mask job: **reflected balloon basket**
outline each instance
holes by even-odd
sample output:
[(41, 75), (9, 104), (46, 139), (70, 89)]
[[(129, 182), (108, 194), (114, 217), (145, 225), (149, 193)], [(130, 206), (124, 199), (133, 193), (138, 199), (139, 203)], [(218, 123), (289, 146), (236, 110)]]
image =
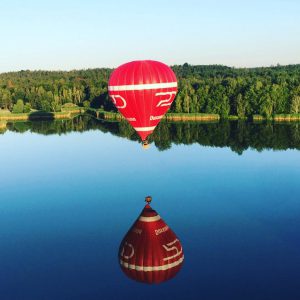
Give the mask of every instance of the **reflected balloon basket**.
[(142, 147), (145, 151), (146, 150), (150, 148), (150, 144), (149, 144), (148, 140), (143, 140), (142, 143)]
[(122, 240), (119, 250), (119, 263), (122, 270), (129, 278), (139, 282), (151, 284), (156, 284), (164, 282), (176, 276), (182, 266), (184, 258), (183, 249), (181, 243), (176, 235), (149, 204), (151, 201), (151, 197), (147, 195), (146, 200), (147, 203), (138, 218)]

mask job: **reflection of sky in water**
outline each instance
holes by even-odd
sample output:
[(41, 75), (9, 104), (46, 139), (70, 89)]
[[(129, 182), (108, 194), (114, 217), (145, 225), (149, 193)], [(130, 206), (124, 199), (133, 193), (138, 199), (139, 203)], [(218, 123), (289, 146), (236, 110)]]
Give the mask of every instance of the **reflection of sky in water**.
[[(167, 151), (160, 152), (153, 146), (145, 152), (137, 143), (96, 131), (58, 136), (46, 136), (27, 133), (19, 134), (8, 132), (0, 136), (0, 188), (1, 192), (0, 213), (0, 299), (113, 299), (128, 298), (137, 293), (142, 293), (145, 299), (156, 297), (163, 299), (182, 299), (188, 293), (191, 299), (236, 299), (289, 299), (298, 299), (300, 295), (297, 286), (300, 273), (298, 266), (300, 262), (299, 245), (300, 206), (299, 202), (300, 151), (245, 151), (241, 157), (227, 148), (174, 145)], [(181, 239), (185, 252), (185, 264), (177, 277), (171, 281), (158, 286), (147, 286), (136, 283), (126, 278), (119, 269), (117, 259), (118, 246), (122, 238), (143, 207), (143, 197), (148, 194), (153, 195), (153, 206)]]

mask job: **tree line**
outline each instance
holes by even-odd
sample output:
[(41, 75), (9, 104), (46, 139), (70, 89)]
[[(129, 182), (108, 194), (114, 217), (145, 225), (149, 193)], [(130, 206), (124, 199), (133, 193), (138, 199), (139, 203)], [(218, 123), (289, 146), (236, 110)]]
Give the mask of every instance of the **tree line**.
[[(175, 100), (170, 109), (173, 113), (194, 113), (219, 114), (223, 119), (233, 115), (241, 118), (247, 118), (257, 114), (269, 118), (276, 114), (300, 114), (300, 65), (277, 66), (256, 68), (233, 68), (219, 65), (195, 66), (186, 63), (182, 65), (176, 65), (172, 67), (178, 79), (179, 85), (179, 90)], [(98, 69), (77, 70), (65, 72), (61, 71), (25, 71), (5, 73), (0, 74), (0, 108), (16, 112), (27, 112), (33, 109), (51, 112), (60, 111), (62, 106), (69, 103), (85, 107), (102, 108), (108, 111), (116, 110), (108, 97), (107, 90), (107, 83), (112, 69), (102, 68)]]

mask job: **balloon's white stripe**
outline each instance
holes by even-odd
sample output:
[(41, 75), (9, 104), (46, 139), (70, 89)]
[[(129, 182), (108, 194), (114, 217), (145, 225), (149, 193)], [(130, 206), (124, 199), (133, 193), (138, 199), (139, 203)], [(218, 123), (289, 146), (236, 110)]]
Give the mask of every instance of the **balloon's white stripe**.
[(159, 215), (156, 216), (150, 217), (148, 217), (140, 216), (139, 221), (146, 222), (152, 222), (157, 221), (161, 219)]
[(125, 268), (134, 270), (139, 271), (147, 272), (156, 271), (162, 271), (167, 270), (171, 268), (175, 267), (179, 265), (183, 262), (184, 258), (184, 256), (183, 255), (180, 259), (172, 263), (160, 266), (140, 266), (127, 263), (120, 259), (120, 265), (124, 267)]
[(143, 84), (124, 85), (116, 86), (108, 86), (108, 90), (111, 91), (123, 91), (142, 90), (156, 89), (167, 88), (173, 88), (177, 87), (177, 82), (168, 82), (166, 83), (161, 83)]
[(154, 130), (156, 126), (152, 126), (150, 127), (135, 127), (133, 128), (137, 131), (150, 131)]

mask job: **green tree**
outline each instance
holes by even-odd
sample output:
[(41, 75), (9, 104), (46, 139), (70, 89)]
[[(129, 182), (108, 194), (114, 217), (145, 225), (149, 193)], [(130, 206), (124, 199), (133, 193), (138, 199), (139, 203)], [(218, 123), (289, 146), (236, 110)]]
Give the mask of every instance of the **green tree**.
[(291, 107), (290, 108), (290, 112), (293, 114), (299, 114), (300, 112), (300, 96), (294, 96), (292, 99)]
[(15, 113), (23, 113), (24, 111), (24, 103), (22, 99), (18, 99), (16, 103), (16, 104), (13, 105), (13, 109), (12, 112)]
[(31, 107), (30, 103), (26, 103), (24, 106), (24, 110), (23, 108), (24, 113), (29, 113), (31, 111)]
[(186, 113), (190, 113), (190, 97), (187, 93), (184, 95), (183, 102), (183, 112)]
[(90, 106), (90, 102), (87, 100), (86, 99), (83, 103), (83, 107), (85, 108), (89, 108)]
[(61, 110), (61, 104), (60, 99), (58, 95), (54, 95), (53, 98), (54, 99), (50, 102), (51, 106), (51, 111), (56, 112), (62, 111)]
[(268, 119), (270, 119), (273, 114), (273, 102), (271, 97), (268, 93), (263, 99), (263, 102), (262, 100), (261, 105), (259, 113), (264, 116)]
[(246, 102), (244, 100), (242, 95), (240, 94), (238, 94), (236, 102), (237, 102), (237, 114), (239, 118), (245, 118), (246, 114)]
[(175, 112), (180, 113), (182, 112), (182, 96), (180, 92), (179, 92), (177, 96), (176, 95), (175, 104)]
[(52, 111), (51, 107), (51, 103), (47, 102), (49, 101), (43, 100), (41, 102), (41, 110), (46, 112), (50, 112)]
[(221, 98), (220, 109), (219, 114), (223, 117), (225, 118), (229, 116), (230, 110), (229, 98), (225, 95)]

